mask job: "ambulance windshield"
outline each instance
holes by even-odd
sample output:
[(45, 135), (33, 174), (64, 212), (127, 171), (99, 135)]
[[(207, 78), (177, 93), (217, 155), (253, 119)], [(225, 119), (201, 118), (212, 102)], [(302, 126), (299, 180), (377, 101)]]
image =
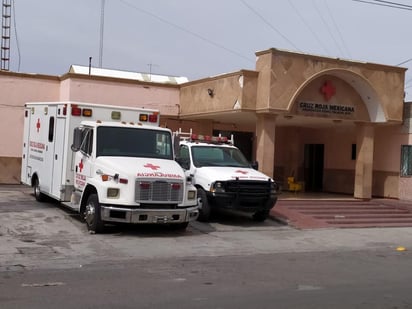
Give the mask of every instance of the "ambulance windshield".
[(171, 136), (169, 132), (165, 131), (134, 128), (111, 127), (101, 126), (97, 128), (97, 141), (96, 156), (109, 156), (140, 157), (148, 158), (173, 159)]

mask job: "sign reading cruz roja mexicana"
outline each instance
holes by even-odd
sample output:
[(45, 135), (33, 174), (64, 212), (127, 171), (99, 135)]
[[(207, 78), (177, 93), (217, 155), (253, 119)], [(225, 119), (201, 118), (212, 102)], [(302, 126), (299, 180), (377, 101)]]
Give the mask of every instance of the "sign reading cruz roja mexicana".
[(316, 113), (329, 114), (349, 116), (353, 116), (355, 112), (355, 108), (354, 106), (323, 103), (305, 102), (298, 102), (297, 111), (299, 113), (305, 114)]

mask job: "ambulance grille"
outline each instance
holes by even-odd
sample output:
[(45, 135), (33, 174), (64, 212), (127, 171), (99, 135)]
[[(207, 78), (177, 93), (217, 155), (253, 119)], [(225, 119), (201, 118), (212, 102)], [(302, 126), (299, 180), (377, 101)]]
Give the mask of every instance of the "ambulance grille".
[(135, 201), (139, 203), (145, 203), (149, 202), (158, 203), (172, 203), (170, 202), (181, 203), (183, 200), (183, 191), (184, 187), (182, 181), (166, 181), (162, 180), (152, 181), (137, 179), (135, 187)]

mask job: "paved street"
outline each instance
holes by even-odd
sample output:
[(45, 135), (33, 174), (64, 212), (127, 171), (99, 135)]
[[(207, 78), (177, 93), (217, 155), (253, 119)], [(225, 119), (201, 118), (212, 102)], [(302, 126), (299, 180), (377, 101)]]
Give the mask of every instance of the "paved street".
[[(325, 229), (299, 230), (271, 220), (261, 223), (254, 222), (248, 217), (222, 214), (211, 223), (193, 222), (185, 232), (172, 231), (164, 226), (121, 226), (110, 228), (105, 234), (91, 235), (77, 215), (53, 203), (39, 203), (35, 201), (30, 188), (19, 186), (0, 186), (0, 308), (8, 308), (130, 308), (367, 308), (412, 308), (412, 298), (409, 292), (412, 263), (412, 228)], [(407, 250), (400, 251), (401, 246)]]
[(0, 186), (0, 266), (2, 270), (17, 268), (63, 268), (77, 267), (97, 261), (138, 259), (149, 259), (155, 257), (170, 258), (174, 257), (245, 255), (291, 252), (347, 251), (369, 249), (383, 249), (392, 251), (401, 246), (412, 249), (412, 228), (326, 229), (300, 231), (272, 220), (261, 223), (254, 222), (248, 217), (236, 217), (223, 214), (216, 221), (209, 223), (192, 222), (186, 232), (172, 231), (164, 226), (123, 226), (110, 228), (104, 235), (92, 235), (88, 233), (85, 224), (79, 221), (78, 215), (53, 203), (39, 203), (35, 201), (30, 188), (19, 186)]

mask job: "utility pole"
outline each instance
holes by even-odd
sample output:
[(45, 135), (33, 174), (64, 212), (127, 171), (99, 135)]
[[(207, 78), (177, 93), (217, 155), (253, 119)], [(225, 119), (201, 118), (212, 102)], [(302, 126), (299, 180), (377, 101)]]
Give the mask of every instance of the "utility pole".
[(99, 67), (102, 68), (103, 58), (103, 51), (104, 33), (104, 18), (105, 0), (101, 0), (101, 6), (100, 25), (100, 37), (99, 56)]

